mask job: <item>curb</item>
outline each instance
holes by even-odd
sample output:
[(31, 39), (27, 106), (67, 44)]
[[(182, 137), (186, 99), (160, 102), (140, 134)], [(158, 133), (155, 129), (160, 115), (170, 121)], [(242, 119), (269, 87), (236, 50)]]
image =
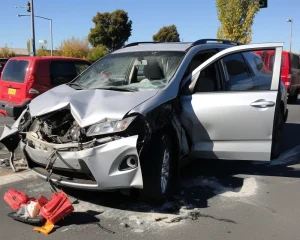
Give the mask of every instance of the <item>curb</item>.
[(29, 179), (37, 179), (37, 175), (32, 171), (30, 170), (26, 170), (19, 173), (15, 173), (7, 175), (1, 176), (0, 177), (0, 186), (6, 185), (7, 184), (12, 183)]

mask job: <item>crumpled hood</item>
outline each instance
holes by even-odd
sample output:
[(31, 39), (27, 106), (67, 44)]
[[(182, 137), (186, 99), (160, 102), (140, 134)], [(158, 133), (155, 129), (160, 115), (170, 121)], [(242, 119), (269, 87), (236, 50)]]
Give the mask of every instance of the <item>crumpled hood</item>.
[(66, 85), (62, 85), (48, 91), (32, 100), (29, 106), (31, 116), (39, 116), (65, 108), (69, 108), (74, 118), (82, 128), (96, 123), (106, 119), (121, 119), (133, 108), (154, 96), (159, 90), (151, 90), (135, 92), (126, 92), (106, 90), (76, 90)]

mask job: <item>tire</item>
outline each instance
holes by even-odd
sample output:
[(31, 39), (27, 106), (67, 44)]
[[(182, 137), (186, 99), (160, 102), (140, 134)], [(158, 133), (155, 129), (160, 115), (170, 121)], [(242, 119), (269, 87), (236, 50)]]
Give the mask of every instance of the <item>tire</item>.
[(143, 184), (142, 197), (147, 201), (153, 203), (160, 203), (164, 202), (169, 194), (172, 187), (173, 174), (174, 164), (174, 160), (172, 148), (171, 140), (169, 136), (165, 134), (161, 135), (156, 135), (152, 136), (151, 145), (148, 152), (148, 157), (143, 158), (142, 161)]
[(282, 111), (280, 107), (277, 107), (276, 111), (275, 112), (275, 116), (273, 128), (272, 146), (271, 155), (271, 159), (275, 159), (276, 158), (280, 155), (281, 151), (281, 146), (283, 134), (284, 118)]
[(288, 102), (291, 103), (296, 103), (298, 98), (298, 94), (293, 94), (295, 95), (289, 95), (288, 98)]

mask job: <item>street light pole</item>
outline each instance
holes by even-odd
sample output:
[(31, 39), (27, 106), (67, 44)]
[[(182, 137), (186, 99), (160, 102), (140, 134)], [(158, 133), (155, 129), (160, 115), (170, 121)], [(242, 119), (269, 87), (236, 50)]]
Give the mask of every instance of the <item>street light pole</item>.
[(32, 51), (31, 55), (34, 56), (36, 55), (35, 40), (35, 35), (34, 20), (34, 11), (33, 0), (30, 0), (31, 12), (31, 19), (32, 35)]
[(288, 20), (286, 21), (291, 23), (290, 38), (290, 52), (292, 52), (292, 38), (293, 24), (293, 20), (294, 19), (291, 18), (287, 19)]
[(51, 56), (53, 56), (53, 41), (52, 26), (52, 19), (48, 19), (50, 20), (50, 34), (51, 48)]
[[(35, 17), (45, 19), (50, 21), (50, 36), (51, 52), (51, 56), (53, 56), (53, 38), (52, 23), (52, 19), (40, 16), (33, 16)], [(30, 16), (32, 15), (27, 15), (19, 14), (16, 16), (21, 17), (26, 16)]]

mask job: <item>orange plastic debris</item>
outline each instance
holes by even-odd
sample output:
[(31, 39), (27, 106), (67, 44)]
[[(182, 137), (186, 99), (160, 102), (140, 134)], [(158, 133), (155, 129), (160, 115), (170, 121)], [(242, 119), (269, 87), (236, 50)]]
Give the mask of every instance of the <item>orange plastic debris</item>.
[(36, 231), (44, 234), (47, 235), (53, 230), (54, 226), (54, 224), (53, 224), (49, 221), (47, 220), (45, 224), (43, 224), (45, 225), (41, 227), (37, 227), (33, 228), (33, 231)]

